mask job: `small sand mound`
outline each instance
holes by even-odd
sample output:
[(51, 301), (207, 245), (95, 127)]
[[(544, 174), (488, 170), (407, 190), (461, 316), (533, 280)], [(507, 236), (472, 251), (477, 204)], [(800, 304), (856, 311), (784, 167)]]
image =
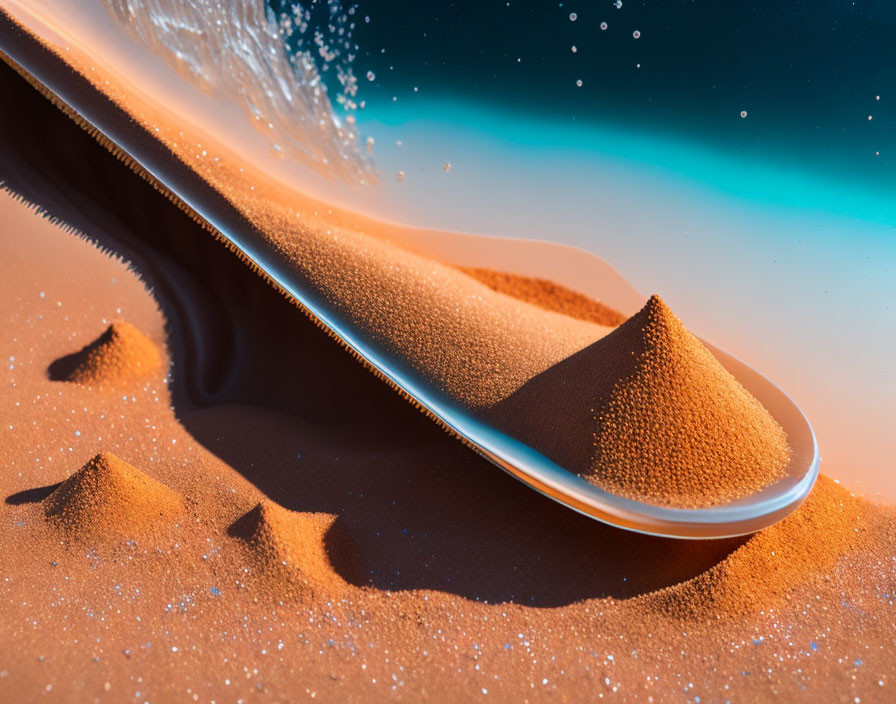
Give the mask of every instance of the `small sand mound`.
[(779, 523), (756, 534), (714, 568), (689, 581), (643, 597), (641, 602), (652, 611), (679, 618), (710, 619), (743, 615), (772, 607), (783, 599), (795, 588), (830, 572), (837, 560), (867, 540), (868, 536), (856, 528), (866, 524), (867, 502), (856, 497), (830, 479), (822, 475), (808, 498), (799, 509)]
[(527, 382), (523, 387), (488, 412), (487, 419), (525, 441), (550, 458), (610, 492), (659, 505), (700, 507), (723, 503), (749, 494), (782, 479), (791, 454), (784, 431), (763, 407), (683, 325), (658, 296), (652, 296), (643, 309), (605, 337)]
[(97, 339), (78, 352), (55, 362), (50, 371), (51, 378), (89, 385), (122, 387), (158, 369), (162, 363), (162, 358), (156, 345), (138, 329), (123, 321), (116, 321)]
[(290, 511), (269, 500), (263, 500), (231, 526), (229, 533), (245, 540), (256, 555), (265, 573), (318, 594), (335, 595), (347, 588), (347, 582), (333, 569), (334, 558), (345, 557), (340, 553), (348, 551), (348, 539), (334, 515), (323, 513), (306, 513)]
[(175, 516), (183, 509), (183, 501), (178, 493), (148, 476), (128, 463), (109, 453), (100, 453), (54, 490), (43, 502), (45, 514), (50, 521), (62, 527), (67, 533), (85, 537), (131, 537), (165, 519)]

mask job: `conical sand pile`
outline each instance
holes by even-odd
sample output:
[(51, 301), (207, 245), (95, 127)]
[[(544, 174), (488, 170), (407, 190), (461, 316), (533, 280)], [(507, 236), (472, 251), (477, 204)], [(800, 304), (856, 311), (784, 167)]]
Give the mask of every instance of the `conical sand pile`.
[(110, 325), (100, 337), (77, 353), (66, 359), (69, 368), (62, 372), (61, 377), (68, 381), (89, 385), (122, 387), (158, 369), (163, 362), (157, 346), (138, 329), (123, 321), (116, 321)]
[(231, 526), (230, 533), (245, 540), (256, 555), (265, 573), (277, 579), (281, 579), (317, 594), (332, 596), (341, 593), (348, 585), (333, 567), (333, 558), (347, 549), (347, 537), (338, 524), (336, 515), (322, 513), (306, 513), (290, 511), (269, 500), (263, 500)]
[(100, 453), (68, 478), (44, 500), (45, 516), (69, 534), (84, 537), (110, 538), (114, 537), (127, 538), (177, 516), (183, 509), (183, 501), (178, 493), (153, 479), (131, 465), (110, 453)]
[(683, 325), (659, 297), (653, 296), (642, 310), (606, 336), (526, 383), (505, 401), (492, 408), (486, 417), (555, 461), (609, 492), (652, 503), (680, 507), (701, 507), (727, 502), (759, 490), (782, 478), (791, 454), (784, 431), (764, 408)]
[(607, 396), (596, 399), (593, 470), (585, 475), (591, 481), (610, 490), (663, 503), (701, 505), (730, 500), (770, 484), (781, 478), (790, 457), (786, 436), (775, 420), (684, 326), (659, 297), (653, 295), (643, 309), (603, 342), (629, 354), (632, 360), (614, 360), (617, 366), (608, 370), (617, 381)]
[(490, 269), (460, 267), (463, 272), (483, 283), (493, 290), (536, 305), (544, 309), (560, 313), (575, 318), (592, 322), (602, 326), (611, 327), (618, 326), (626, 320), (625, 316), (612, 308), (596, 300), (548, 280), (512, 274)]

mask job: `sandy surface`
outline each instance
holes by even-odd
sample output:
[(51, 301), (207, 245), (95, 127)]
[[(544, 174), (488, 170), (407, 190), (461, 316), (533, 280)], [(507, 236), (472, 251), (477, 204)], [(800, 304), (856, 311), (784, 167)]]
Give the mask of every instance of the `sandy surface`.
[[(53, 183), (35, 175), (30, 186), (54, 213), (108, 247), (144, 226), (179, 223), (173, 236), (196, 239), (195, 258), (168, 262), (164, 280), (151, 251), (119, 261), (4, 197), (2, 203), (3, 393), (0, 399), (3, 467), (0, 475), (3, 579), (0, 583), (0, 695), (4, 700), (215, 701), (430, 699), (564, 700), (749, 701), (783, 695), (789, 698), (885, 701), (896, 672), (888, 650), (894, 636), (894, 511), (870, 506), (826, 478), (793, 518), (746, 541), (679, 542), (628, 534), (585, 519), (534, 493), (464, 449), (382, 386), (249, 270), (190, 223), (145, 184), (135, 184), (133, 199), (80, 192), (76, 208), (66, 208)], [(75, 539), (46, 515), (51, 492), (100, 452), (110, 453), (179, 494), (185, 508), (124, 539), (99, 532)], [(146, 334), (163, 354), (167, 365), (122, 393), (49, 378), (50, 365), (96, 339), (118, 318)], [(260, 525), (251, 515), (266, 498), (288, 513)], [(117, 524), (119, 517), (98, 506), (93, 524)], [(329, 524), (341, 523), (331, 542)]]
[[(382, 385), (241, 262), (73, 126), (46, 131), (38, 144), (27, 132), (40, 127), (36, 112), (24, 124), (5, 113), (0, 177), (16, 193), (48, 211), (44, 218), (4, 195), (0, 212), (3, 392), (0, 398), (0, 559), (5, 567), (0, 585), (0, 700), (148, 701), (409, 700), (734, 701), (785, 698), (886, 701), (896, 672), (893, 660), (896, 517), (892, 508), (872, 506), (825, 477), (795, 515), (747, 540), (674, 542), (619, 531), (574, 514), (527, 489), (452, 440)], [(529, 342), (533, 369), (604, 334), (596, 325), (502, 295), (446, 266), (429, 275), (410, 253), (398, 262), (447, 307), (461, 292), (478, 291), (468, 310), (497, 311), (561, 333), (567, 349)], [(51, 369), (91, 344), (119, 319), (149, 339), (163, 361), (155, 370), (100, 366), (90, 383), (60, 379)], [(342, 275), (333, 289), (350, 302), (355, 276), (405, 286), (395, 272), (357, 270), (344, 252), (370, 253), (389, 244), (352, 221), (350, 247), (296, 235), (284, 257), (325, 257)], [(403, 321), (389, 308), (365, 312), (384, 330)], [(428, 360), (449, 390), (457, 360)], [(146, 357), (145, 340), (132, 334), (116, 353)], [(307, 213), (315, 223), (344, 228), (348, 214)], [(233, 197), (249, 213), (257, 203), (248, 182)], [(483, 327), (484, 360), (493, 365), (504, 351), (491, 352)], [(498, 397), (524, 382), (527, 371), (497, 389)], [(411, 335), (413, 354), (427, 351), (425, 339)], [(116, 369), (115, 384), (100, 383), (109, 367)], [(71, 227), (101, 247), (74, 237)]]

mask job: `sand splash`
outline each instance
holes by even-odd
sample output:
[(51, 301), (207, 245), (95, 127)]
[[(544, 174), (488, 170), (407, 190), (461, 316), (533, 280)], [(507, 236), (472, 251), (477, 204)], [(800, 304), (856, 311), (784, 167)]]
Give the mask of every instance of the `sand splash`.
[[(182, 76), (202, 90), (240, 106), (253, 127), (267, 136), (274, 157), (295, 159), (329, 176), (360, 184), (376, 181), (376, 172), (370, 159), (363, 153), (353, 114), (357, 109), (358, 82), (351, 64), (359, 49), (352, 38), (355, 25), (355, 7), (346, 8), (339, 2), (283, 4), (288, 10), (276, 15), (263, 0), (231, 0), (227, 3), (175, 0), (103, 0), (104, 5), (125, 31), (159, 55)], [(324, 80), (330, 73), (335, 74), (333, 103)], [(343, 110), (337, 114), (334, 103)]]

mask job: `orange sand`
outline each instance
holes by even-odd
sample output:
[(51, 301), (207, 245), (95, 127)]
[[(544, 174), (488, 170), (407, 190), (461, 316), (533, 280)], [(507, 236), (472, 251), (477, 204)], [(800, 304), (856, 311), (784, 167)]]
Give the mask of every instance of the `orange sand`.
[(54, 525), (58, 525), (65, 533), (90, 540), (118, 537), (130, 538), (155, 525), (178, 515), (183, 509), (183, 502), (178, 494), (112, 454), (102, 452), (64, 481), (43, 502), (46, 516)]
[(346, 582), (334, 571), (328, 551), (346, 550), (348, 539), (335, 524), (339, 519), (334, 515), (319, 513), (302, 513), (290, 511), (269, 500), (263, 500), (230, 527), (229, 533), (246, 541), (254, 553), (262, 570), (275, 579), (275, 589), (289, 584), (324, 597), (338, 596), (345, 590)]
[[(613, 409), (594, 406), (623, 368), (606, 363), (594, 350), (611, 328), (555, 311), (581, 307), (576, 295), (560, 291), (560, 303), (545, 306), (545, 284), (531, 285), (521, 298), (496, 291), (515, 287), (492, 276), (485, 284), (455, 268), (396, 245), (401, 228), (329, 209), (327, 217), (320, 217), (322, 207), (228, 154), (205, 148), (198, 159), (195, 146), (205, 139), (164, 118), (108, 79), (95, 88), (108, 95), (148, 130), (142, 139), (163, 147), (204, 182), (195, 189), (212, 188), (223, 208), (235, 208), (229, 231), (255, 243), (254, 247), (286, 268), (312, 300), (324, 300), (333, 315), (364, 335), (402, 369), (566, 467), (611, 490), (654, 503), (696, 507), (724, 503), (772, 483), (783, 475), (786, 451), (782, 432), (738, 384), (739, 398), (712, 404), (716, 411), (727, 405), (722, 414), (684, 412), (712, 398), (712, 389), (692, 392), (690, 403), (664, 402), (670, 385), (686, 381), (699, 383), (699, 370), (672, 377), (658, 373), (615, 396)], [(730, 384), (733, 380), (715, 363), (713, 380)], [(748, 424), (742, 438), (729, 426), (732, 422)], [(666, 423), (655, 423), (676, 405), (678, 413)], [(558, 402), (564, 409), (563, 415), (542, 412)], [(96, 81), (96, 69), (84, 65), (81, 74)], [(67, 53), (64, 59), (77, 68), (77, 56)], [(697, 434), (694, 429), (709, 422), (716, 425)], [(600, 429), (622, 437), (607, 441)], [(642, 393), (640, 398), (623, 399), (626, 393)], [(686, 449), (694, 439), (699, 444), (692, 453)], [(712, 357), (703, 349), (704, 365)]]
[(154, 343), (142, 333), (131, 325), (123, 321), (116, 321), (109, 326), (101, 336), (78, 352), (58, 360), (50, 370), (51, 375), (65, 380), (88, 385), (107, 386), (119, 388), (125, 387), (155, 371), (161, 366), (161, 357)]
[[(896, 675), (891, 656), (896, 516), (891, 508), (874, 507), (825, 478), (793, 517), (745, 541), (677, 542), (630, 534), (587, 520), (519, 485), (437, 430), (386, 389), (367, 398), (344, 397), (353, 412), (336, 420), (316, 421), (311, 409), (286, 413), (236, 405), (169, 407), (163, 379), (155, 379), (122, 399), (87, 387), (48, 380), (45, 366), (119, 305), (155, 330), (162, 314), (132, 273), (85, 244), (32, 216), (31, 231), (0, 228), (0, 290), (13, 363), (0, 404), (3, 461), (0, 558), (7, 569), (0, 583), (0, 696), (5, 701), (92, 701), (96, 698), (212, 701), (307, 699), (330, 701), (414, 700), (587, 701), (769, 700), (885, 700)], [(133, 529), (130, 539), (96, 540), (86, 551), (63, 540), (44, 512), (51, 485), (100, 451), (114, 452), (184, 497), (184, 509), (155, 536)], [(240, 294), (264, 305), (256, 311), (273, 328), (252, 330), (251, 343), (266, 351), (277, 384), (299, 389), (305, 376), (364, 389), (368, 375), (256, 277), (235, 260), (221, 274)], [(307, 340), (279, 354), (273, 341), (289, 319)], [(355, 547), (332, 550), (329, 538), (331, 515), (338, 516)], [(94, 524), (109, 516), (102, 483), (90, 491)], [(294, 555), (295, 569), (271, 569), (278, 556)], [(238, 367), (265, 385), (259, 366)], [(171, 316), (172, 348), (182, 334)], [(83, 276), (91, 276), (91, 296), (84, 297)], [(322, 364), (342, 360), (321, 378)], [(197, 263), (196, 277), (210, 273)]]
[(550, 311), (558, 312), (573, 318), (589, 321), (607, 327), (616, 327), (626, 320), (625, 316), (602, 303), (553, 282), (542, 279), (526, 277), (487, 269), (486, 268), (461, 268), (466, 274), (485, 284), (493, 290), (528, 302)]
[(615, 380), (612, 387), (593, 401), (595, 425), (594, 452), (587, 478), (607, 490), (656, 502), (698, 507), (745, 496), (782, 479), (790, 457), (786, 435), (774, 419), (683, 325), (659, 297), (653, 296), (640, 312), (586, 352), (608, 377)]
[(501, 400), (531, 378), (606, 334), (610, 328), (563, 315), (500, 293), (451, 266), (401, 247), (402, 228), (322, 204), (267, 176), (184, 125), (176, 124), (137, 96), (132, 89), (99, 76), (95, 65), (69, 50), (63, 58), (76, 72), (72, 81), (91, 81), (93, 88), (127, 110), (129, 119), (145, 129), (145, 138), (162, 147), (214, 189), (222, 218), (228, 216), (229, 231), (252, 243), (256, 251), (276, 259), (315, 298), (326, 302), (331, 311), (381, 346), (399, 362), (459, 403), (472, 407), (486, 407)]
[[(0, 701), (269, 701), (488, 700), (507, 701), (769, 701), (888, 701), (896, 673), (893, 659), (896, 516), (825, 479), (793, 517), (747, 540), (697, 542), (656, 539), (619, 531), (579, 516), (519, 484), (449, 438), (370, 376), (251, 272), (187, 220), (179, 223), (174, 241), (191, 243), (189, 253), (142, 251), (128, 259), (158, 297), (153, 299), (134, 272), (4, 198), (0, 230), (4, 392), (0, 397), (0, 561), (6, 567), (0, 583)], [(160, 233), (177, 211), (78, 131), (41, 111), (30, 92), (3, 74), (4, 93), (29, 119), (0, 111), (0, 179), (120, 254), (109, 233), (123, 241), (147, 227)], [(43, 504), (60, 480), (99, 452), (114, 452), (184, 498), (184, 512), (150, 540), (98, 541), (87, 550), (61, 539)], [(119, 314), (145, 332), (170, 331), (163, 362), (174, 361), (170, 388), (159, 375), (121, 396), (47, 378), (47, 367)], [(230, 529), (266, 499), (297, 513), (336, 515), (356, 547), (330, 551), (313, 572), (346, 583), (339, 595), (294, 586), (295, 575), (273, 575), (263, 553)], [(298, 545), (315, 546), (324, 518), (291, 523)], [(57, 168), (27, 171), (28, 156)], [(211, 319), (228, 321), (230, 326), (202, 328)]]
[(790, 456), (785, 433), (767, 411), (726, 371), (656, 295), (641, 311), (608, 335), (528, 382), (485, 415), (494, 425), (518, 437), (527, 438), (535, 449), (608, 491), (657, 504), (696, 507), (725, 502), (752, 493), (782, 478)]
[(640, 312), (586, 352), (614, 383), (605, 396), (597, 396), (593, 404), (595, 425), (594, 453), (587, 479), (611, 491), (660, 503), (694, 506), (725, 502), (754, 492), (783, 478), (790, 457), (786, 435), (775, 420), (682, 324), (660, 298), (654, 295)]
[[(790, 597), (790, 592), (806, 581), (820, 578), (824, 581), (844, 553), (856, 549), (873, 550), (881, 544), (880, 536), (868, 535), (869, 527), (886, 515), (892, 520), (892, 511), (871, 510), (866, 502), (845, 491), (828, 478), (822, 476), (808, 499), (799, 510), (776, 525), (757, 534), (715, 567), (689, 581), (641, 598), (643, 606), (672, 616), (699, 620), (742, 617), (778, 606)], [(892, 533), (893, 526), (884, 522), (884, 530)]]

